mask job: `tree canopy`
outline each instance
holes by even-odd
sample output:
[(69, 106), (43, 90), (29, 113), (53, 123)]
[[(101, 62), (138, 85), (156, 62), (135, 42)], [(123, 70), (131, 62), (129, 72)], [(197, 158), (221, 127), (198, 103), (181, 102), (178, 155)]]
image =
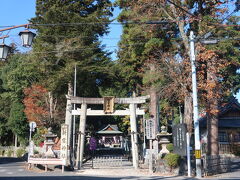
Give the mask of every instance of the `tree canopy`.
[[(117, 19), (123, 25), (123, 32), (119, 42), (118, 61), (112, 61), (109, 53), (99, 39), (108, 33), (113, 10), (113, 5), (110, 0), (88, 0), (82, 1), (64, 0), (36, 0), (36, 16), (31, 19), (31, 28), (35, 28), (37, 35), (32, 50), (28, 53), (22, 53), (14, 49), (7, 63), (1, 63), (0, 90), (0, 130), (1, 140), (9, 134), (14, 134), (23, 139), (26, 135), (28, 121), (35, 121), (39, 126), (54, 127), (57, 132), (65, 117), (66, 94), (72, 92), (74, 68), (76, 65), (77, 73), (77, 96), (86, 97), (116, 96), (123, 97), (136, 95), (155, 94), (160, 100), (155, 99), (160, 108), (160, 122), (167, 125), (174, 118), (175, 122), (179, 122), (180, 113), (184, 114), (184, 120), (188, 125), (188, 131), (192, 132), (192, 99), (191, 65), (189, 55), (189, 32), (194, 31), (196, 39), (196, 57), (198, 92), (201, 111), (208, 113), (208, 118), (215, 121), (218, 110), (218, 104), (224, 101), (226, 97), (238, 91), (240, 87), (239, 83), (240, 43), (239, 18), (233, 15), (239, 8), (235, 0), (229, 1), (217, 0), (213, 1), (205, 0), (177, 0), (173, 1), (157, 0), (136, 0), (132, 1), (118, 0), (114, 3), (122, 10)], [(126, 133), (129, 125), (128, 117), (112, 119), (108, 118), (106, 122), (118, 123), (121, 129)], [(90, 128), (95, 129), (100, 126), (91, 116), (88, 120)], [(204, 44), (205, 39), (216, 39), (218, 44)], [(117, 108), (125, 108), (124, 105)]]

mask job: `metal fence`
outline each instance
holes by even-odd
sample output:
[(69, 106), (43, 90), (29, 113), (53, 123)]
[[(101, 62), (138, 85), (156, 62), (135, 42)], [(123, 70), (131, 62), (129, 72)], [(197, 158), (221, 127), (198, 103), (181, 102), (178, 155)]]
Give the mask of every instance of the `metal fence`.
[(231, 158), (226, 156), (222, 156), (221, 155), (217, 156), (203, 156), (203, 166), (204, 174), (205, 176), (217, 174), (221, 173), (228, 172), (231, 170)]
[[(219, 154), (234, 154), (239, 147), (240, 150), (240, 144), (236, 144), (224, 143), (219, 143)], [(202, 144), (201, 149), (202, 147), (202, 154), (206, 154), (207, 152), (207, 144), (203, 143), (205, 144)]]
[(124, 163), (125, 159), (124, 160), (123, 156), (97, 156), (93, 158), (93, 166), (96, 167), (122, 167)]

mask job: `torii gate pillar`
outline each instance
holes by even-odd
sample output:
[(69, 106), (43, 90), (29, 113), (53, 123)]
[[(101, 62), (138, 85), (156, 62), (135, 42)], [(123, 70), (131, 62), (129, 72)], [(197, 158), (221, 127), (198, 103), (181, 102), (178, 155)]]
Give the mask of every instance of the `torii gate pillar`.
[(84, 102), (81, 106), (80, 122), (79, 129), (80, 132), (79, 133), (78, 139), (80, 142), (80, 151), (77, 158), (78, 169), (81, 169), (83, 161), (84, 148), (85, 134), (86, 123), (87, 109), (87, 104), (85, 103)]
[(68, 126), (68, 139), (67, 143), (68, 141), (67, 148), (68, 149), (67, 156), (67, 164), (70, 164), (71, 163), (70, 160), (71, 143), (71, 137), (72, 121), (72, 107), (71, 100), (69, 99), (67, 99), (66, 109), (65, 120), (65, 124), (69, 125)]
[(136, 113), (136, 106), (135, 104), (131, 104), (129, 105), (130, 113), (130, 118), (131, 134), (131, 138), (132, 150), (132, 154), (133, 166), (136, 170), (137, 169), (139, 164), (138, 153), (138, 143), (137, 130)]

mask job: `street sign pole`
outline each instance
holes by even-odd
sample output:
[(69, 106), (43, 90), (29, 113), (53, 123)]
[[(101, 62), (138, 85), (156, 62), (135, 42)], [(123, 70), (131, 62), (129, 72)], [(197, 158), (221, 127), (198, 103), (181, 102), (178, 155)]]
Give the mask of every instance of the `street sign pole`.
[(29, 132), (30, 130), (29, 139), (29, 144), (28, 155), (28, 159), (31, 157), (29, 156), (33, 154), (33, 143), (31, 142), (32, 140), (31, 135), (32, 137), (32, 132), (34, 132), (36, 127), (36, 123), (34, 122), (30, 122), (29, 125)]
[(153, 151), (152, 146), (152, 139), (150, 139), (150, 152), (149, 156), (150, 154), (149, 159), (149, 173), (151, 173), (152, 175), (153, 171), (153, 156), (152, 149)]

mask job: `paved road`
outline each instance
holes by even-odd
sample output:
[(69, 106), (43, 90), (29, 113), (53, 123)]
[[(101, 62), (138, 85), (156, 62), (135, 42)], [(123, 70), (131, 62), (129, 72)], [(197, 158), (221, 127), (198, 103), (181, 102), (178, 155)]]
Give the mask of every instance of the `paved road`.
[[(179, 177), (166, 177), (155, 175), (149, 175), (146, 171), (140, 170), (136, 171), (132, 168), (106, 168), (92, 169), (90, 168), (79, 171), (72, 172), (68, 171), (61, 173), (61, 169), (56, 169), (53, 171), (44, 172), (43, 170), (34, 169), (36, 170), (26, 171), (25, 162), (19, 160), (15, 158), (0, 158), (0, 180), (56, 180), (54, 179), (61, 180), (106, 180), (142, 180), (173, 179), (193, 179), (195, 178)], [(233, 173), (227, 174), (220, 176), (209, 178), (207, 179), (240, 179), (240, 170), (236, 169)], [(235, 164), (238, 165), (240, 164)]]

